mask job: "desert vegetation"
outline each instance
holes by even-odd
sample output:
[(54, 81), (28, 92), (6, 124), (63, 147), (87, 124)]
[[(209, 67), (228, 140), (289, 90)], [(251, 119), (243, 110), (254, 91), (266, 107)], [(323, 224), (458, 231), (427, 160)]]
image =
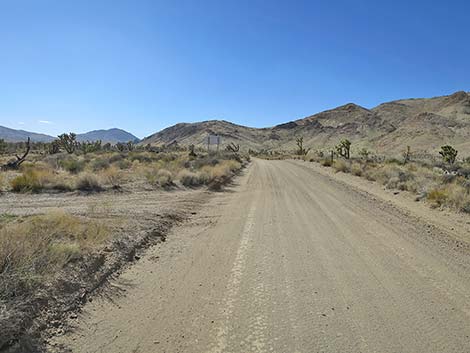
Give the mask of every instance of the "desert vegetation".
[[(153, 217), (146, 221), (134, 220), (121, 214), (112, 219), (97, 217), (98, 212), (95, 206), (77, 212), (57, 211), (64, 204), (68, 206), (81, 199), (93, 198), (94, 202), (105, 196), (111, 203), (115, 195), (154, 195), (156, 199), (169, 192), (200, 188), (220, 191), (239, 171), (250, 160), (239, 152), (239, 146), (232, 144), (218, 154), (191, 147), (139, 146), (132, 143), (112, 145), (99, 142), (76, 142), (76, 134), (64, 134), (52, 143), (6, 143), (0, 140), (0, 198), (29, 200), (33, 202), (37, 197), (54, 202), (54, 197), (60, 196), (61, 203), (52, 211), (40, 208), (33, 214), (8, 213), (6, 208), (0, 215), (0, 327), (0, 348), (13, 342), (26, 332), (32, 319), (49, 304), (42, 296), (61, 298), (62, 293), (57, 289), (58, 283), (66, 286), (67, 290), (75, 293), (80, 289), (66, 283), (65, 277), (70, 276), (70, 269), (77, 265), (80, 270), (73, 272), (73, 278), (79, 281), (80, 276), (90, 276), (88, 284), (100, 278), (93, 273), (102, 267), (104, 249), (114, 247), (111, 253), (122, 251), (132, 254), (134, 244), (141, 244), (134, 240), (123, 241), (130, 231), (142, 228), (142, 232), (153, 237), (155, 225)], [(101, 262), (92, 266), (89, 259)], [(116, 270), (118, 266), (113, 265), (112, 271)], [(139, 208), (137, 203), (132, 207)]]
[(416, 200), (427, 200), (432, 207), (444, 207), (461, 212), (470, 213), (470, 159), (457, 160), (458, 152), (451, 146), (445, 144), (437, 154), (425, 154), (413, 153), (409, 145), (404, 150), (401, 158), (389, 158), (372, 154), (371, 152), (363, 149), (354, 154), (350, 153), (351, 143), (343, 139), (337, 146), (336, 153), (332, 151), (317, 151), (306, 156), (304, 160), (321, 163), (324, 167), (331, 167), (337, 172), (349, 173), (379, 183), (388, 189), (411, 192), (416, 194)]
[[(2, 150), (3, 170), (0, 174), (2, 191), (10, 191), (19, 193), (62, 192), (78, 191), (95, 192), (125, 188), (131, 189), (192, 187), (207, 186), (213, 189), (220, 189), (240, 168), (248, 160), (240, 155), (238, 145), (228, 145), (226, 151), (219, 153), (208, 153), (195, 150), (194, 146), (187, 148), (168, 149), (149, 146), (136, 146), (132, 143), (112, 145), (103, 145), (99, 142), (84, 142), (80, 143), (75, 140), (75, 134), (61, 134), (57, 140), (49, 144), (15, 144), (3, 144)], [(27, 150), (20, 158), (17, 153), (23, 149)]]

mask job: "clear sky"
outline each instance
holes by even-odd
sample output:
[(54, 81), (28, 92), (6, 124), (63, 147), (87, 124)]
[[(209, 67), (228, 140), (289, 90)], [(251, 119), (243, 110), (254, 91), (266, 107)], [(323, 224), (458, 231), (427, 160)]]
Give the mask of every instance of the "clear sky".
[(460, 90), (470, 90), (470, 1), (402, 1), (358, 0), (354, 1), (198, 0), (127, 0), (0, 0), (0, 125), (56, 135), (65, 131), (81, 132), (101, 128), (120, 127), (142, 137), (178, 122), (223, 119), (250, 126), (264, 127), (302, 117), (349, 102), (371, 107), (385, 101), (401, 98), (437, 96)]

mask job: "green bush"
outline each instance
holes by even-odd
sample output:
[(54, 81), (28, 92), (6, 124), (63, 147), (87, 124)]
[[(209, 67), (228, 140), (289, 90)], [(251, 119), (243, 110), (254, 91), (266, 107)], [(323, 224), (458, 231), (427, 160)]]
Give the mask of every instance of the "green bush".
[(67, 171), (73, 174), (77, 174), (83, 171), (85, 166), (85, 161), (76, 159), (74, 158), (69, 158), (63, 160), (59, 162), (60, 166)]
[(98, 158), (100, 159), (95, 159), (91, 164), (92, 170), (95, 171), (100, 171), (109, 168), (110, 166), (109, 160)]

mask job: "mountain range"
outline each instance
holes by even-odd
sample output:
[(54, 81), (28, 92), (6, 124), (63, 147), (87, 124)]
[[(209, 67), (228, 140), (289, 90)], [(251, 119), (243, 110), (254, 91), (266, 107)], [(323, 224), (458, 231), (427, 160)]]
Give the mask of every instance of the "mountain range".
[[(470, 154), (470, 93), (460, 91), (450, 95), (428, 98), (406, 99), (387, 102), (370, 109), (351, 103), (307, 117), (266, 128), (256, 128), (239, 125), (223, 120), (214, 120), (192, 123), (180, 123), (162, 130), (143, 139), (140, 144), (144, 145), (148, 144), (157, 145), (170, 144), (206, 146), (207, 135), (212, 134), (221, 136), (222, 148), (232, 142), (240, 145), (241, 149), (291, 150), (295, 148), (295, 138), (302, 136), (304, 140), (304, 146), (314, 149), (330, 149), (345, 137), (353, 143), (353, 149), (365, 148), (381, 154), (394, 154), (403, 152), (409, 145), (413, 151), (434, 152), (444, 144), (450, 144), (463, 153)], [(116, 129), (94, 131), (77, 135), (77, 140), (100, 140), (113, 143), (138, 140), (135, 136), (123, 130)], [(8, 141), (24, 141), (29, 135), (35, 141), (50, 141), (55, 139), (51, 136), (0, 127), (0, 137)]]
[[(140, 141), (137, 137), (128, 132), (121, 129), (114, 128), (106, 130), (95, 130), (81, 134), (77, 134), (77, 140), (81, 142), (86, 141), (95, 141), (100, 140), (104, 143), (112, 143), (134, 141)], [(17, 130), (1, 126), (0, 127), (0, 138), (8, 142), (19, 142), (27, 140), (29, 136), (33, 142), (50, 142), (57, 138), (49, 135), (35, 133), (22, 130)]]
[(222, 137), (222, 145), (234, 142), (244, 149), (291, 150), (295, 148), (295, 138), (302, 136), (304, 140), (304, 145), (313, 149), (330, 149), (345, 137), (353, 142), (353, 149), (365, 148), (381, 154), (394, 154), (403, 152), (408, 145), (415, 151), (434, 152), (444, 144), (451, 144), (463, 153), (470, 153), (470, 94), (461, 90), (451, 95), (431, 98), (406, 99), (384, 103), (370, 109), (351, 103), (304, 118), (267, 128), (254, 128), (238, 125), (222, 120), (214, 120), (195, 123), (180, 123), (156, 133), (142, 140), (140, 144), (167, 144), (175, 141), (182, 145), (194, 144), (204, 146), (208, 134), (217, 134)]

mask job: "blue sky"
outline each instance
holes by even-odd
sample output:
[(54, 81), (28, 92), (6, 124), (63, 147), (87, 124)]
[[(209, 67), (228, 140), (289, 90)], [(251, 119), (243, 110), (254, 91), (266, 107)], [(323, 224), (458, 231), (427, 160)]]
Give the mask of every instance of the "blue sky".
[(385, 101), (408, 97), (426, 97), (448, 94), (458, 90), (470, 90), (470, 14), (470, 3), (466, 1), (338, 1), (214, 0), (172, 1), (68, 0), (0, 0), (0, 125), (56, 135), (65, 131), (81, 132), (101, 128), (120, 127), (142, 137), (178, 122), (223, 119), (250, 126), (264, 127), (302, 117), (349, 102), (371, 107)]

